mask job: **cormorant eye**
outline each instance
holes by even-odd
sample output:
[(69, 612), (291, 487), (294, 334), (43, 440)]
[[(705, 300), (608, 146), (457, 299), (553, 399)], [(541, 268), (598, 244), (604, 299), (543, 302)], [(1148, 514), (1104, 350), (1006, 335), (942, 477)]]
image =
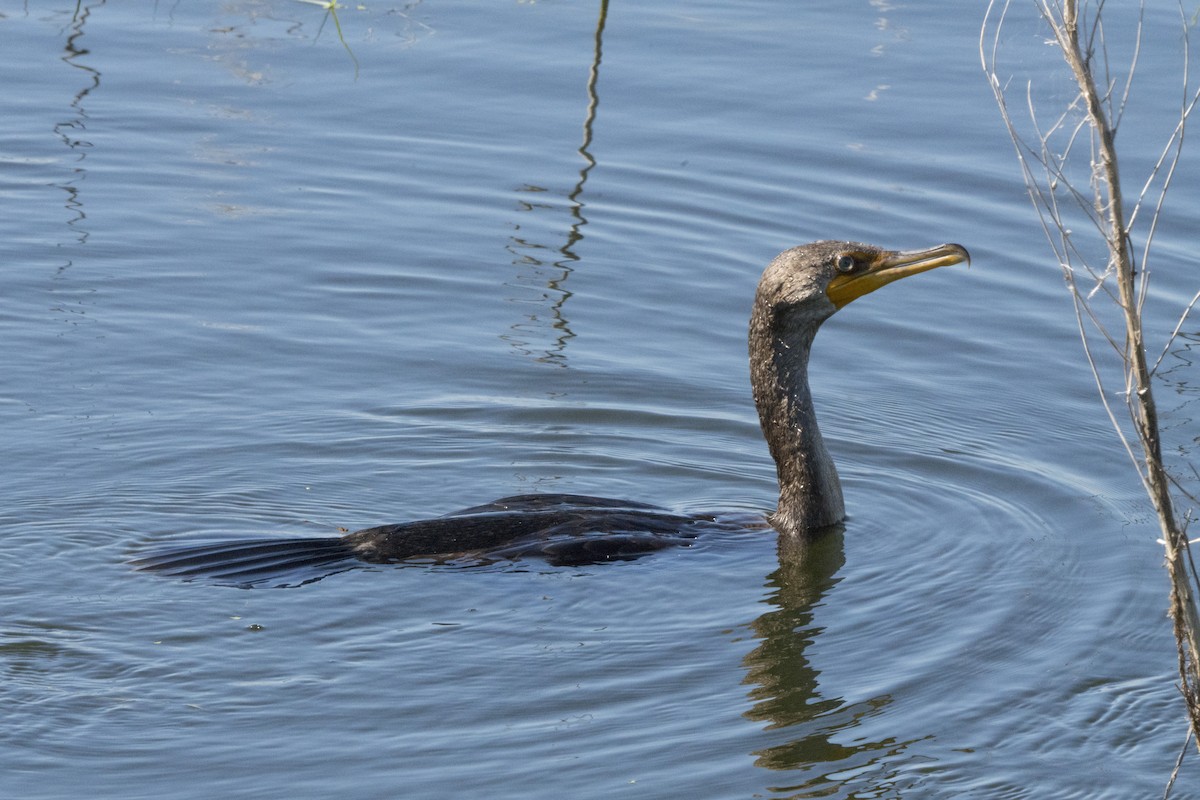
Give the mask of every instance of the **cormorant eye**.
[(835, 265), (837, 270), (841, 273), (845, 274), (854, 270), (856, 266), (856, 262), (853, 256), (844, 254), (837, 257)]

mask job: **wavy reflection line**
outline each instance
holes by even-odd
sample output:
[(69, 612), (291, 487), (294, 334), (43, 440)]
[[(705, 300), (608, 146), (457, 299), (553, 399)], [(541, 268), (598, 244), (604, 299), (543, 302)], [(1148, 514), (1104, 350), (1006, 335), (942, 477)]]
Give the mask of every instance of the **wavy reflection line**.
[[(565, 305), (572, 293), (563, 286), (580, 258), (573, 248), (584, 238), (582, 230), (589, 223), (583, 212), (584, 203), (582, 197), (589, 174), (597, 162), (591, 152), (599, 103), (598, 83), (602, 54), (603, 36), (607, 18), (608, 0), (601, 0), (587, 85), (588, 100), (583, 127), (582, 142), (577, 150), (584, 162), (576, 182), (566, 197), (571, 221), (563, 243), (556, 248), (513, 234), (507, 247), (515, 266), (532, 268), (528, 276), (517, 274), (517, 280), (524, 284), (540, 283), (545, 289), (533, 302), (540, 306), (547, 303), (546, 313), (532, 312), (511, 327), (509, 332), (501, 337), (522, 355), (535, 356), (538, 361), (566, 366), (566, 345), (575, 335), (564, 312)], [(552, 330), (553, 343), (540, 352), (532, 345), (538, 330), (547, 326)], [(545, 209), (551, 212), (557, 210), (555, 204), (521, 199), (517, 210), (532, 212)], [(548, 192), (547, 188), (527, 183), (517, 190), (523, 193)], [(540, 258), (536, 252), (554, 250), (558, 257)], [(509, 298), (514, 302), (522, 302), (515, 298)]]
[[(61, 60), (69, 66), (87, 74), (91, 80), (74, 95), (70, 107), (74, 113), (74, 118), (54, 124), (53, 131), (76, 157), (71, 179), (55, 185), (67, 194), (64, 206), (70, 215), (66, 223), (80, 245), (86, 243), (90, 233), (80, 225), (86, 218), (79, 186), (85, 178), (87, 171), (83, 164), (92, 143), (80, 135), (86, 131), (88, 116), (83, 102), (91, 92), (100, 86), (101, 75), (98, 70), (82, 62), (82, 58), (91, 52), (82, 45), (86, 24), (93, 9), (105, 5), (104, 0), (87, 6), (78, 5), (70, 23), (64, 47), (65, 53)], [(69, 261), (60, 268), (60, 272), (70, 265)]]
[(755, 704), (745, 715), (770, 730), (782, 732), (783, 741), (751, 753), (758, 767), (789, 774), (795, 781), (772, 789), (788, 797), (824, 796), (842, 784), (889, 786), (896, 779), (897, 759), (913, 742), (866, 741), (850, 732), (865, 718), (879, 713), (891, 703), (891, 696), (883, 695), (848, 704), (840, 698), (821, 696), (819, 671), (812, 665), (805, 652), (822, 631), (814, 622), (814, 611), (828, 591), (840, 581), (836, 574), (844, 564), (844, 530), (841, 526), (815, 539), (780, 537), (778, 547), (779, 568), (768, 577), (772, 608), (750, 624), (761, 643), (745, 657), (746, 683), (754, 685), (748, 694)]

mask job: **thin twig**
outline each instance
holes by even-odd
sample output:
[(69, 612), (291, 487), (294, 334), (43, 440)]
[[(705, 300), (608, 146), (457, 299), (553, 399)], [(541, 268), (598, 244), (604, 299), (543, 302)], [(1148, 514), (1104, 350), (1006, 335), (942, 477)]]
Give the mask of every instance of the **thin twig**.
[(1172, 789), (1182, 766), (1185, 755), (1189, 751), (1189, 746), (1192, 736), (1192, 730), (1189, 728), (1173, 769), (1165, 788), (1164, 796), (1164, 800), (1169, 800)]
[(1163, 349), (1156, 361), (1150, 373), (1152, 374), (1156, 373), (1163, 359), (1168, 353), (1172, 345), (1178, 336), (1183, 326), (1198, 302), (1200, 302), (1200, 290), (1189, 301), (1171, 333), (1167, 339)]

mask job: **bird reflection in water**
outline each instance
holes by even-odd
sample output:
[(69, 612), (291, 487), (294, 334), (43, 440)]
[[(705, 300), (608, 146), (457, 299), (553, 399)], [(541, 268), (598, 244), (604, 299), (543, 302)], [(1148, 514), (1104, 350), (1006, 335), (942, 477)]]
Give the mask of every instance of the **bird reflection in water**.
[(839, 583), (838, 572), (844, 564), (844, 527), (836, 524), (814, 537), (779, 537), (777, 570), (767, 577), (772, 609), (762, 614), (750, 626), (760, 643), (743, 658), (750, 698), (755, 704), (744, 716), (765, 726), (765, 736), (779, 742), (753, 752), (759, 767), (788, 774), (789, 785), (772, 787), (780, 795), (811, 797), (837, 794), (833, 788), (849, 776), (856, 787), (888, 785), (899, 768), (897, 761), (910, 743), (891, 738), (871, 742), (855, 731), (865, 717), (877, 714), (892, 701), (886, 694), (850, 704), (835, 696), (823, 696), (819, 672), (806, 653), (823, 629), (815, 620), (815, 610), (823, 604), (828, 592)]

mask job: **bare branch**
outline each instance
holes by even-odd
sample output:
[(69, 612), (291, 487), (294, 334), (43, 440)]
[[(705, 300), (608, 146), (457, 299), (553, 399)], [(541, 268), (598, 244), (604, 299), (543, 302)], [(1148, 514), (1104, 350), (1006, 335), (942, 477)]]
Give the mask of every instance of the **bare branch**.
[[(1029, 195), (1071, 295), (1083, 350), (1104, 408), (1158, 515), (1171, 585), (1170, 608), (1177, 643), (1179, 675), (1191, 723), (1191, 740), (1200, 746), (1200, 616), (1196, 603), (1200, 582), (1185, 532), (1191, 511), (1177, 516), (1171, 492), (1196, 500), (1164, 466), (1162, 444), (1151, 380), (1200, 299), (1199, 291), (1186, 306), (1152, 369), (1148, 364), (1141, 317), (1148, 294), (1151, 252), (1166, 198), (1181, 159), (1186, 122), (1200, 100), (1200, 90), (1190, 88), (1186, 14), (1180, 4), (1184, 52), (1183, 89), (1178, 118), (1129, 212), (1124, 205), (1114, 137), (1129, 103), (1144, 36), (1145, 8), (1139, 3), (1131, 57), (1123, 81), (1114, 76), (1103, 17), (1106, 0), (1098, 0), (1092, 11), (1078, 0), (1032, 0), (1046, 22), (1078, 88), (1078, 93), (1048, 126), (1040, 124), (1032, 82), (1025, 84), (1025, 100), (1034, 143), (1022, 136), (1009, 110), (996, 68), (1001, 35), (1012, 1), (990, 0), (980, 35), (980, 58), (1014, 146)], [(1117, 356), (1116, 374), (1108, 378), (1109, 366), (1099, 360), (1092, 340), (1098, 334)], [(1088, 144), (1086, 186), (1071, 177), (1081, 141)], [(1128, 425), (1120, 419), (1107, 386), (1120, 381)], [(1152, 202), (1153, 209), (1136, 253), (1131, 233)], [(1122, 323), (1107, 324), (1100, 300), (1107, 297)], [(1102, 269), (1090, 251), (1101, 246), (1106, 254)], [(1076, 234), (1070, 222), (1088, 222)], [(1086, 292), (1079, 279), (1092, 282)]]
[(1182, 328), (1192, 311), (1200, 300), (1200, 291), (1198, 291), (1191, 299), (1180, 316), (1175, 327), (1167, 339), (1163, 349), (1151, 370), (1152, 374), (1156, 373), (1163, 359), (1169, 351), (1171, 346), (1178, 336)]

